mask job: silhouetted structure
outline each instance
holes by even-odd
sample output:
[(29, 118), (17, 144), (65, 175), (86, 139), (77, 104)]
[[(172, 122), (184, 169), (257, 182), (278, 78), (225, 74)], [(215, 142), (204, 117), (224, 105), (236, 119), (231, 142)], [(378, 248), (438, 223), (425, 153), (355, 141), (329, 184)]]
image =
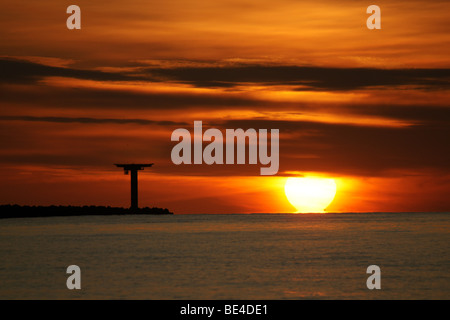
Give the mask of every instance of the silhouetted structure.
[(144, 207), (146, 208), (132, 209), (115, 207), (95, 206), (30, 206), (8, 205), (0, 205), (0, 219), (5, 218), (22, 218), (45, 217), (51, 217), (60, 216), (64, 217), (75, 216), (92, 216), (96, 215), (100, 216), (119, 215), (169, 215), (174, 214), (167, 209), (152, 207), (154, 208)]
[(124, 172), (127, 176), (129, 171), (130, 173), (131, 171), (131, 204), (130, 209), (137, 209), (138, 207), (138, 171), (140, 170), (144, 170), (145, 167), (150, 167), (154, 164), (114, 164), (118, 167), (124, 168)]

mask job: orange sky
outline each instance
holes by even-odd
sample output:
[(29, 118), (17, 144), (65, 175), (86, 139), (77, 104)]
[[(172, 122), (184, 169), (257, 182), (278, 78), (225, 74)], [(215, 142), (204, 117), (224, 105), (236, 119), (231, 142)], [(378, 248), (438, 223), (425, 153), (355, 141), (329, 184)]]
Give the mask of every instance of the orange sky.
[[(450, 152), (447, 145), (450, 132), (449, 82), (450, 78), (450, 25), (448, 21), (449, 1), (376, 1), (382, 12), (382, 30), (366, 29), (366, 7), (371, 4), (354, 1), (209, 1), (126, 1), (76, 1), (82, 12), (82, 30), (68, 30), (65, 24), (68, 2), (40, 1), (2, 2), (0, 17), (0, 162), (4, 169), (0, 189), (0, 203), (98, 205), (129, 206), (129, 178), (112, 165), (119, 162), (154, 162), (155, 166), (140, 174), (140, 206), (164, 206), (177, 213), (295, 212), (283, 194), (283, 185), (288, 176), (316, 175), (335, 178), (338, 186), (337, 196), (327, 211), (450, 211)], [(280, 171), (275, 177), (259, 177), (259, 165), (173, 165), (170, 159), (171, 132), (178, 127), (193, 130), (193, 120), (203, 120), (204, 127), (280, 129)]]

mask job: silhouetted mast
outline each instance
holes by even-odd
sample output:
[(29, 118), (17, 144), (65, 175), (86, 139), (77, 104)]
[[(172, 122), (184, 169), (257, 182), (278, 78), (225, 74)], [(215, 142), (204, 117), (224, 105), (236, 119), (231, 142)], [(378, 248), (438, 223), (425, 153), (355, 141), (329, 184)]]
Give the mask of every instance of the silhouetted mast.
[(124, 168), (123, 169), (125, 174), (128, 175), (128, 172), (131, 172), (131, 209), (137, 209), (138, 207), (138, 171), (140, 170), (144, 170), (145, 167), (150, 167), (154, 164), (114, 164), (118, 167)]

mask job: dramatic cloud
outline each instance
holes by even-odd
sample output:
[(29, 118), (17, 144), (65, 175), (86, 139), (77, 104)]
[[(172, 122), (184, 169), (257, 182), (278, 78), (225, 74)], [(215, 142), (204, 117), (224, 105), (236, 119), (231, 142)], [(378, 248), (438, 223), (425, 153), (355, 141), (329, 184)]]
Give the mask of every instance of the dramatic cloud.
[(231, 87), (244, 84), (269, 85), (287, 85), (297, 87), (296, 90), (322, 90), (326, 91), (341, 90), (352, 90), (370, 87), (400, 86), (411, 85), (418, 87), (434, 89), (448, 89), (450, 85), (450, 69), (393, 69), (355, 68), (331, 68), (288, 66), (242, 66), (238, 67), (218, 67), (149, 69), (149, 74), (167, 78), (168, 80), (179, 81), (201, 87)]
[(352, 90), (373, 87), (412, 86), (429, 89), (444, 90), (450, 88), (450, 69), (385, 69), (363, 68), (335, 68), (313, 67), (248, 65), (221, 67), (198, 67), (144, 68), (133, 70), (133, 75), (128, 75), (123, 72), (107, 72), (95, 70), (84, 70), (65, 67), (55, 67), (27, 61), (11, 59), (0, 59), (0, 81), (7, 83), (29, 83), (48, 77), (63, 77), (102, 81), (151, 81), (172, 81), (184, 83), (199, 87), (234, 87), (248, 84), (263, 85), (294, 86), (293, 90), (314, 90), (329, 91)]
[(0, 59), (0, 82), (7, 83), (33, 83), (45, 77), (63, 77), (83, 79), (103, 81), (120, 81), (141, 79), (134, 77), (128, 76), (118, 73), (110, 73), (101, 71), (76, 69), (65, 67), (58, 67), (45, 65), (28, 61), (15, 59), (4, 59)]
[(151, 125), (174, 126), (187, 125), (187, 122), (161, 121), (157, 121), (142, 119), (129, 119), (93, 118), (89, 118), (85, 117), (81, 118), (59, 117), (45, 117), (23, 116), (0, 116), (0, 121), (18, 121), (41, 122), (68, 123), (98, 124), (130, 124), (147, 125)]
[(374, 176), (391, 174), (393, 171), (430, 169), (450, 173), (450, 150), (444, 147), (450, 132), (450, 122), (443, 124), (436, 124), (432, 123), (401, 128), (375, 127), (361, 127), (338, 124), (327, 124), (314, 122), (278, 121), (245, 121), (234, 120), (221, 124), (227, 128), (279, 128), (281, 134), (280, 151), (281, 155), (280, 169), (284, 171), (340, 172), (341, 174)]

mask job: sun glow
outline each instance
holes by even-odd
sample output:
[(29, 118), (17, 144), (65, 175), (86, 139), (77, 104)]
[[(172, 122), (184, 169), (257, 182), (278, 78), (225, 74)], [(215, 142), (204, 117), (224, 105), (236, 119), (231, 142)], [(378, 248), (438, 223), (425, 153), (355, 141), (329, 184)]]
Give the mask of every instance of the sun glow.
[(336, 184), (334, 179), (309, 177), (311, 178), (287, 178), (285, 185), (285, 194), (290, 203), (297, 209), (297, 213), (324, 213), (326, 209), (334, 199), (336, 192)]

